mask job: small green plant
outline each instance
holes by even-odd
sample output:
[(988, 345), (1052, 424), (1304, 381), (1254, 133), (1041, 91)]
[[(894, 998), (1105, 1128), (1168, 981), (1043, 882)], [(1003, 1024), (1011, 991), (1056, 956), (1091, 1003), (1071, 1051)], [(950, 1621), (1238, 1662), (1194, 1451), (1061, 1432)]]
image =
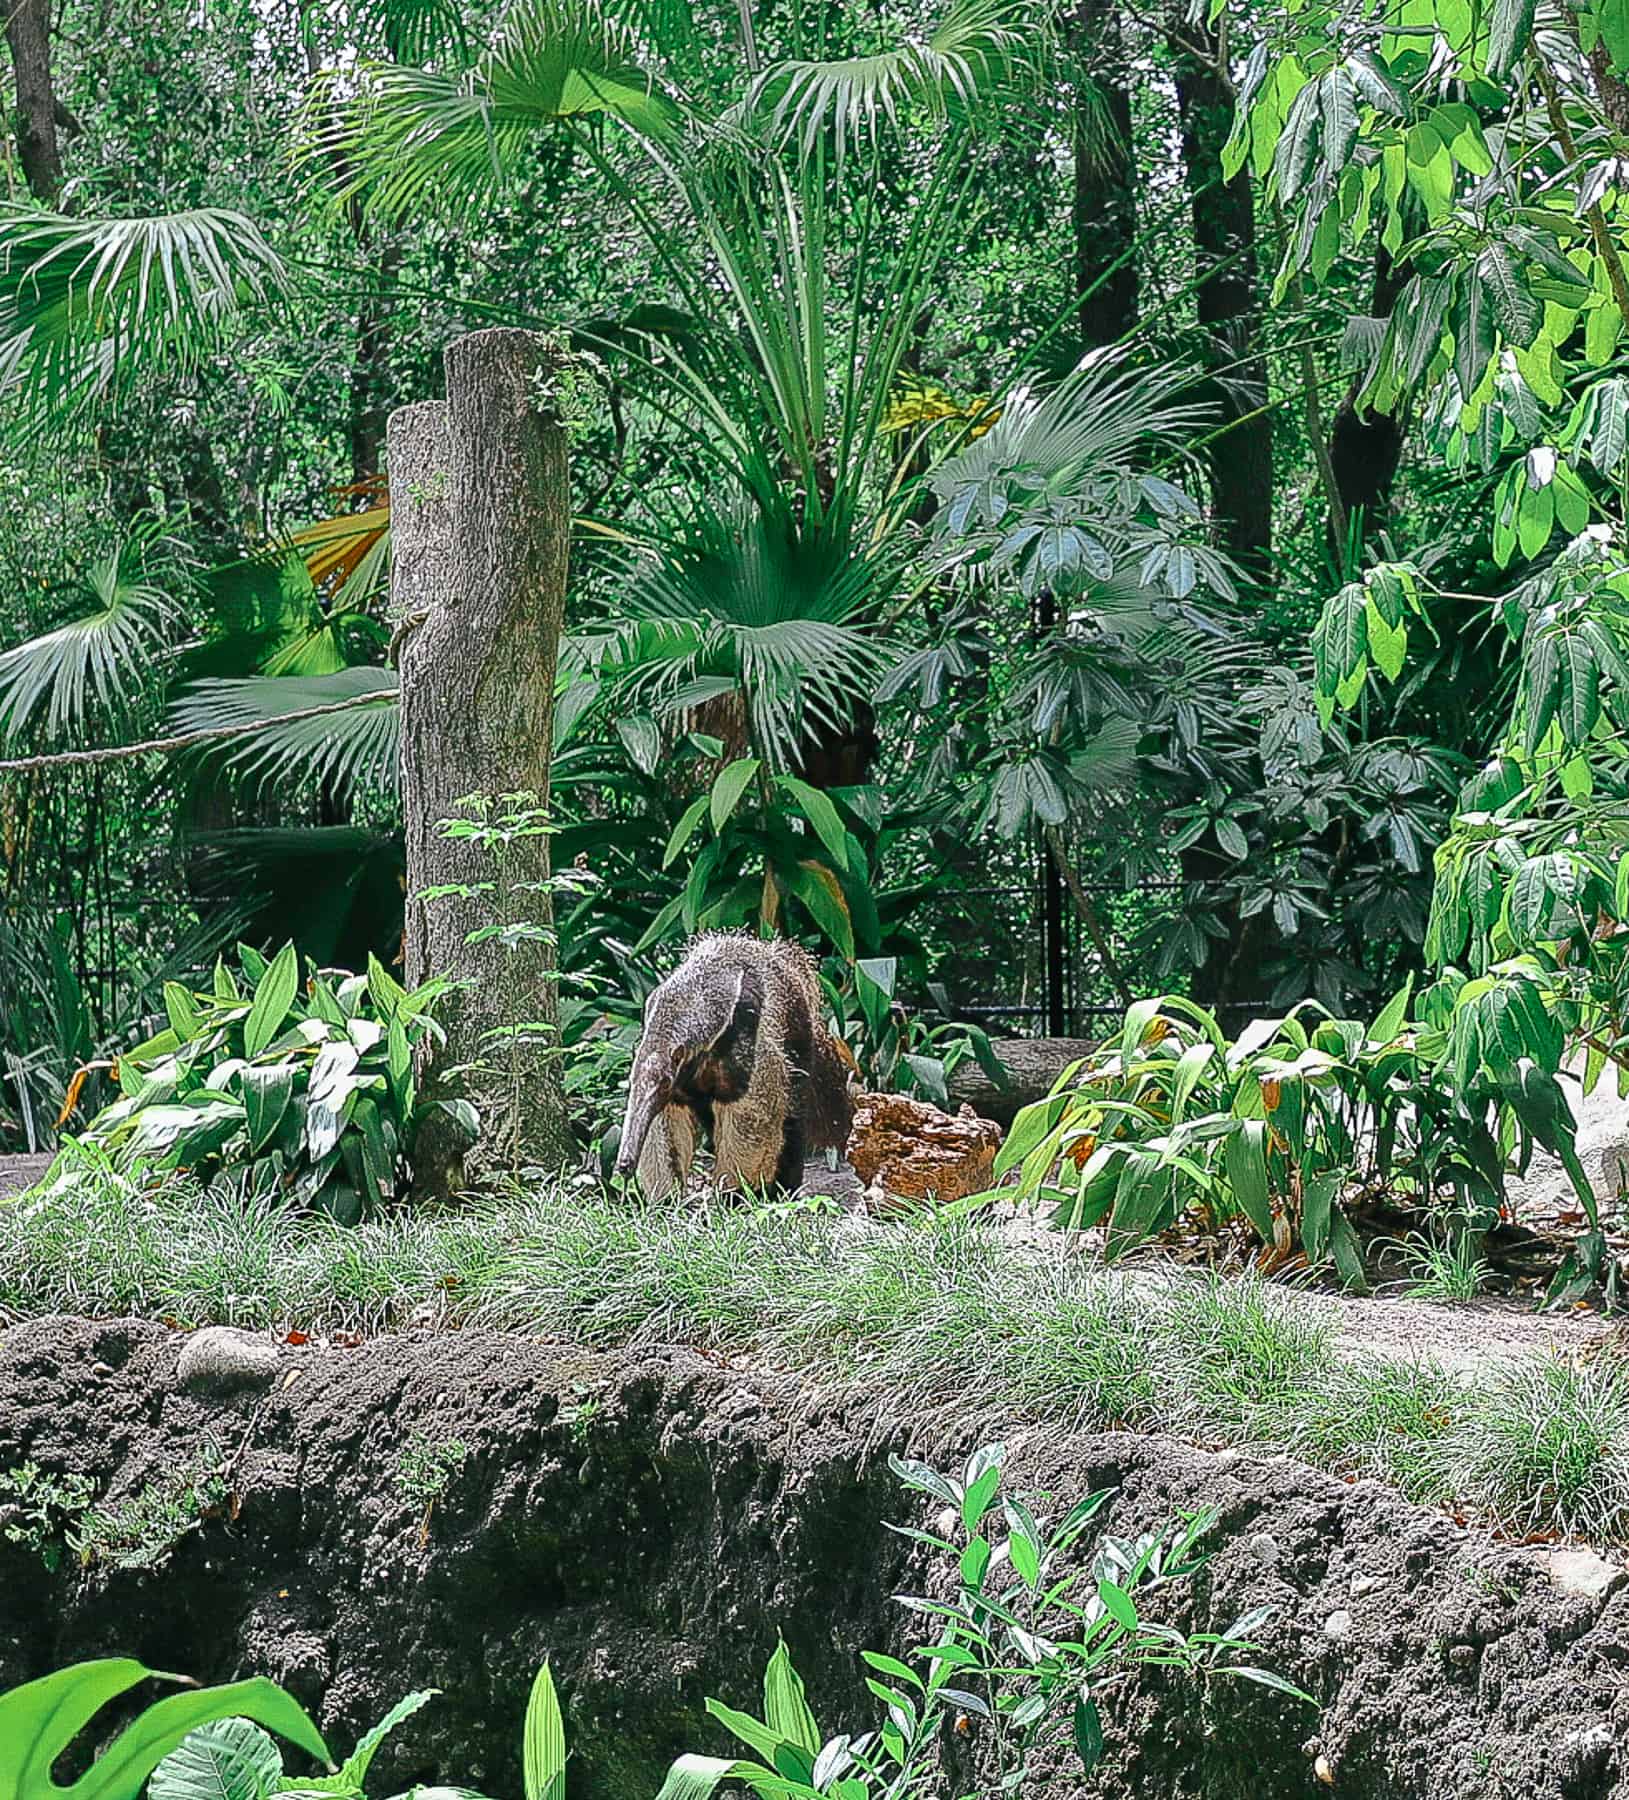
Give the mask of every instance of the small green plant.
[(1049, 1525), (1020, 1497), (1002, 1492), (1004, 1445), (980, 1448), (956, 1474), (892, 1456), (889, 1464), (904, 1484), (944, 1509), (932, 1530), (893, 1527), (944, 1560), (953, 1578), (949, 1599), (902, 1596), (899, 1601), (935, 1635), (903, 1657), (865, 1651), (868, 1687), (884, 1709), (876, 1731), (824, 1736), (783, 1642), (766, 1670), (761, 1720), (709, 1698), (706, 1709), (752, 1753), (750, 1759), (683, 1756), (673, 1766), (658, 1800), (700, 1800), (726, 1782), (740, 1782), (767, 1800), (834, 1795), (846, 1800), (923, 1800), (944, 1790), (939, 1761), (947, 1730), (975, 1732), (994, 1792), (1023, 1793), (1035, 1764), (1073, 1753), (1085, 1773), (1095, 1768), (1106, 1742), (1097, 1696), (1108, 1679), (1144, 1663), (1175, 1667), (1195, 1677), (1235, 1677), (1311, 1701), (1277, 1674), (1233, 1659), (1254, 1649), (1246, 1635), (1272, 1616), (1266, 1606), (1245, 1614), (1227, 1633), (1189, 1635), (1141, 1616), (1135, 1595), (1189, 1578), (1204, 1560), (1197, 1549), (1213, 1518), (1203, 1514), (1131, 1541), (1105, 1535), (1087, 1560), (1076, 1549), (1110, 1495), (1105, 1491), (1086, 1497)]
[(1408, 1238), (1400, 1246), (1409, 1270), (1409, 1284), (1403, 1289), (1404, 1298), (1451, 1302), (1470, 1302), (1486, 1289), (1490, 1265), (1478, 1251), (1479, 1237), (1468, 1229), (1459, 1229), (1444, 1243), (1422, 1233)]
[(304, 1795), (309, 1800), (319, 1793), (329, 1800), (364, 1800), (366, 1778), (374, 1758), (391, 1732), (435, 1697), (436, 1690), (422, 1690), (407, 1695), (364, 1735), (336, 1772), (316, 1781), (286, 1774), (280, 1750), (268, 1734), (248, 1717), (218, 1718), (188, 1735), (153, 1771), (147, 1800), (201, 1800), (202, 1796), (229, 1796), (231, 1800), (269, 1800), (276, 1794)]
[(593, 1421), (604, 1411), (604, 1402), (596, 1386), (581, 1380), (571, 1383), (570, 1398), (561, 1400), (556, 1416), (556, 1422), (566, 1427), (574, 1443), (580, 1446), (586, 1444)]
[(68, 1536), (95, 1499), (95, 1483), (78, 1472), (52, 1473), (29, 1461), (0, 1473), (0, 1526), (7, 1540), (34, 1549), (47, 1570), (54, 1571), (61, 1563)]
[[(496, 945), (510, 958), (537, 958), (540, 950), (552, 967), (559, 942), (554, 925), (532, 916), (534, 895), (583, 895), (597, 883), (592, 872), (574, 866), (551, 870), (544, 882), (517, 878), (515, 847), (530, 839), (550, 837), (555, 831), (545, 803), (535, 793), (520, 791), (496, 795), (468, 795), (456, 801), (456, 814), (439, 822), (438, 829), (445, 838), (470, 845), (487, 862), (491, 876), (472, 882), (440, 884), (423, 890), (419, 897), (429, 905), (454, 898), (478, 906), (489, 917), (464, 935), (466, 947)], [(491, 1146), (496, 1157), (512, 1166), (519, 1162), (518, 1132), (525, 1113), (526, 1090), (537, 1063), (532, 1051), (542, 1045), (546, 1057), (564, 1058), (559, 1023), (532, 1019), (503, 1019), (481, 1032), (479, 1060), (442, 1070), (442, 1079), (488, 1088), (496, 1082), (503, 1092), (496, 1105), (483, 1109), (506, 1121), (511, 1142)], [(566, 989), (588, 985), (556, 970), (554, 979)], [(510, 991), (528, 991), (528, 981), (513, 981)]]
[(533, 409), (557, 423), (574, 443), (580, 441), (605, 413), (609, 383), (604, 361), (594, 353), (573, 347), (566, 333), (557, 331), (544, 334), (549, 360), (534, 371), (531, 384)]
[(934, 1025), (908, 1013), (895, 1001), (899, 964), (896, 957), (857, 958), (845, 971), (842, 983), (824, 982), (838, 1034), (853, 1053), (866, 1086), (874, 1091), (919, 1093), (940, 1106), (949, 1106), (948, 1077), (963, 1064), (974, 1060), (998, 1087), (1006, 1085), (1006, 1074), (994, 1053), (987, 1035), (979, 1026), (950, 1020)]
[(68, 1545), (85, 1565), (97, 1563), (124, 1570), (162, 1569), (184, 1538), (201, 1528), (207, 1519), (224, 1511), (231, 1499), (220, 1452), (207, 1448), (187, 1462), (149, 1482), (123, 1500), (93, 1504), (67, 1532)]
[(468, 1444), (458, 1437), (434, 1439), (422, 1432), (416, 1432), (398, 1454), (393, 1469), (394, 1483), (406, 1501), (423, 1508), (419, 1537), (420, 1547), (427, 1543), (434, 1509), (470, 1455)]
[[(235, 1717), (266, 1727), (329, 1766), (329, 1751), (311, 1719), (292, 1697), (269, 1681), (258, 1678), (216, 1688), (197, 1689), (153, 1702), (103, 1753), (70, 1790), (75, 1800), (137, 1800), (143, 1785), (169, 1755), (201, 1729)], [(9, 1800), (60, 1800), (64, 1791), (52, 1781), (52, 1767), (101, 1708), (145, 1680), (174, 1681), (179, 1678), (158, 1673), (131, 1659), (106, 1659), (78, 1664), (0, 1694), (0, 1792)]]
[[(409, 993), (372, 957), (365, 975), (310, 968), (302, 988), (297, 951), (289, 942), (270, 961), (249, 946), (239, 946), (237, 973), (217, 960), (210, 992), (190, 992), (174, 982), (164, 986), (168, 1028), (118, 1059), (116, 1073), (123, 1097), (95, 1116), (82, 1141), (107, 1151), (121, 1170), (147, 1166), (243, 1174), (252, 1193), (286, 1196), (350, 1225), (398, 1191), (419, 1110), (413, 1070), (413, 1048), (435, 1028), (430, 1014), (446, 983), (435, 980)], [(432, 1102), (456, 1110), (461, 1102)]]

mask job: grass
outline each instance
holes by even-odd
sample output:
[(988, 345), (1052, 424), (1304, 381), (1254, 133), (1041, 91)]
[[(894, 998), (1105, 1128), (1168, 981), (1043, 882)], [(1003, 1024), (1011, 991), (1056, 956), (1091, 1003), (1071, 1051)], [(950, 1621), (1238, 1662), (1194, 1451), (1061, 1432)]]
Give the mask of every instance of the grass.
[(207, 1322), (375, 1332), (415, 1324), (473, 1325), (547, 1333), (594, 1349), (680, 1343), (762, 1361), (867, 1409), (880, 1430), (904, 1423), (925, 1432), (1023, 1416), (1065, 1428), (1164, 1430), (1204, 1444), (1284, 1449), (1331, 1471), (1380, 1477), (1419, 1501), (1469, 1504), (1518, 1531), (1558, 1531), (1629, 1542), (1629, 1379), (1608, 1361), (1583, 1370), (1536, 1358), (1467, 1382), (1433, 1366), (1338, 1354), (1330, 1327), (1290, 1296), (1252, 1280), (1185, 1282), (1166, 1292), (1064, 1256), (1026, 1253), (974, 1224), (911, 1223), (877, 1227), (807, 1212), (638, 1206), (586, 1185), (517, 1192), (467, 1209), (399, 1214), (352, 1230), (179, 1180), (146, 1190), (92, 1165), (0, 1209), (0, 1313), (144, 1314), (190, 1328)]

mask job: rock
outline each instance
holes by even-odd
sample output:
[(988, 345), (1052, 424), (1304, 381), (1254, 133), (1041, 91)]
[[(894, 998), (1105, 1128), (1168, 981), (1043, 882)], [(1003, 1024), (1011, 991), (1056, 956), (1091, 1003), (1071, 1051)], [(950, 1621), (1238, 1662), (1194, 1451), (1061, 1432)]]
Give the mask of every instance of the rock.
[(270, 1385), (276, 1374), (278, 1359), (275, 1346), (262, 1335), (227, 1327), (208, 1327), (193, 1334), (182, 1348), (175, 1373), (182, 1386), (227, 1389)]
[(1337, 1641), (1350, 1637), (1353, 1627), (1353, 1621), (1351, 1613), (1345, 1610), (1337, 1610), (1326, 1618), (1323, 1629), (1326, 1636)]
[(1315, 1778), (1322, 1784), (1328, 1786), (1333, 1786), (1335, 1777), (1333, 1768), (1328, 1758), (1321, 1753), (1315, 1758), (1314, 1767)]
[(1354, 1598), (1361, 1598), (1377, 1590), (1385, 1585), (1385, 1578), (1377, 1575), (1361, 1574), (1353, 1577), (1350, 1586), (1350, 1591)]
[(987, 1187), (1002, 1134), (999, 1126), (979, 1117), (965, 1104), (955, 1118), (930, 1104), (899, 1095), (869, 1094), (861, 1099), (848, 1144), (847, 1159), (863, 1183), (907, 1200), (949, 1202)]
[(1266, 1567), (1274, 1567), (1278, 1564), (1281, 1554), (1278, 1542), (1270, 1533), (1260, 1532), (1251, 1536), (1247, 1543), (1248, 1550), (1256, 1559)]
[(1621, 1567), (1584, 1548), (1561, 1548), (1550, 1551), (1546, 1558), (1550, 1580), (1555, 1587), (1572, 1596), (1602, 1601), (1625, 1581), (1626, 1573)]

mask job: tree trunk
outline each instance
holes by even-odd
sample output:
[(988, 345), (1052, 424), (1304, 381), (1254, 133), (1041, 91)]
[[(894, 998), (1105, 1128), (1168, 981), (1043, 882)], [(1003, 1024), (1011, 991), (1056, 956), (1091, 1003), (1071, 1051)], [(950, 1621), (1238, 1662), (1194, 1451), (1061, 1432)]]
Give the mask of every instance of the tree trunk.
[(50, 55), (50, 0), (0, 0), (5, 9), (5, 34), (13, 62), (16, 100), (14, 122), (19, 158), (28, 188), (39, 201), (54, 206), (63, 176), (57, 128), (57, 109), (52, 82)]
[[(1348, 521), (1357, 518), (1362, 542), (1384, 527), (1392, 486), (1400, 460), (1407, 425), (1400, 403), (1398, 412), (1359, 411), (1356, 404), (1362, 377), (1359, 373), (1338, 408), (1330, 429), (1330, 462), (1341, 504)], [(1385, 248), (1377, 248), (1370, 316), (1388, 320), (1403, 285)], [(1331, 543), (1339, 567), (1347, 548), (1346, 543)]]
[(1121, 23), (1114, 0), (1082, 0), (1067, 20), (1068, 39), (1079, 65), (1072, 125), (1073, 147), (1072, 215), (1075, 277), (1083, 351), (1115, 344), (1135, 330), (1138, 314), (1138, 274), (1134, 249), (1137, 225), (1136, 172), (1132, 149), (1132, 109)]
[[(441, 823), (508, 795), (530, 795), (540, 808), (549, 794), (554, 682), (563, 618), (571, 517), (566, 432), (544, 411), (537, 384), (555, 366), (542, 338), (531, 332), (498, 328), (461, 338), (445, 352), (447, 399), (398, 410), (389, 425), (395, 555), (393, 599), (402, 632), (402, 786), (407, 858), (406, 973), (410, 985), (443, 974), (462, 983), (438, 1014), (447, 1036), (426, 1073), (428, 1098), (469, 1098), (481, 1113), (481, 1140), (466, 1159), (451, 1119), (434, 1113), (416, 1148), (415, 1181), (422, 1191), (449, 1192), (467, 1178), (526, 1163), (559, 1163), (568, 1144), (556, 1041), (557, 999), (547, 836), (520, 836), (501, 848), (443, 834)], [(544, 935), (470, 942), (483, 927), (520, 924), (543, 927)], [(489, 891), (424, 900), (427, 887), (496, 885), (508, 902)]]
[(1261, 352), (1254, 211), (1249, 174), (1243, 169), (1230, 181), (1222, 180), (1221, 155), (1232, 126), (1233, 96), (1216, 32), (1202, 21), (1189, 21), (1180, 0), (1173, 0), (1169, 29), (1181, 124), (1182, 148), (1190, 195), (1198, 273), (1197, 312), (1211, 366), (1218, 371), (1213, 398), (1229, 427), (1210, 441), (1207, 451), (1216, 512), (1225, 547), (1247, 572), (1264, 581), (1269, 575), (1273, 489), (1273, 438), (1265, 359)]
[[(360, 483), (380, 472), (386, 429), (390, 383), (391, 324), (389, 290), (401, 265), (400, 245), (387, 241), (380, 247), (376, 263), (378, 291), (364, 294), (358, 304), (356, 350), (350, 377), (348, 433), (352, 483)], [(370, 249), (366, 226), (359, 217), (353, 225), (359, 250)]]

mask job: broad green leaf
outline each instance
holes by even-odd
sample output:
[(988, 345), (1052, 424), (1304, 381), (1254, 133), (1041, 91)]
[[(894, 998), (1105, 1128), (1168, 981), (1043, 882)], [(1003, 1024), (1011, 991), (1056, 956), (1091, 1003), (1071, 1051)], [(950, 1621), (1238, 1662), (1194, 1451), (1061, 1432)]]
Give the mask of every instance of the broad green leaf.
[(679, 1757), (672, 1765), (657, 1795), (657, 1800), (709, 1800), (725, 1782), (751, 1780), (766, 1773), (763, 1765), (737, 1760), (715, 1758), (691, 1754)]
[(839, 869), (848, 870), (847, 834), (835, 807), (827, 794), (796, 777), (781, 775), (776, 777), (777, 784), (795, 799)]
[(1493, 0), (1487, 67), (1488, 76), (1497, 82), (1509, 73), (1527, 46), (1531, 36), (1536, 9), (1536, 0)]
[(271, 1143), (291, 1101), (295, 1083), (294, 1064), (286, 1062), (268, 1066), (246, 1065), (239, 1073), (251, 1153), (258, 1155)]
[(282, 1756), (273, 1740), (261, 1727), (242, 1717), (215, 1721), (192, 1732), (155, 1768), (148, 1787), (148, 1800), (266, 1800), (283, 1776)]
[(1223, 1168), (1234, 1200), (1264, 1243), (1273, 1243), (1273, 1218), (1270, 1200), (1266, 1156), (1266, 1124), (1258, 1120), (1242, 1120), (1223, 1142)]
[(1369, 1032), (1370, 1041), (1379, 1045), (1389, 1044), (1396, 1038), (1406, 1019), (1414, 978), (1411, 972), (1403, 985), (1377, 1016)]
[(797, 1747), (811, 1758), (819, 1754), (823, 1740), (807, 1700), (804, 1684), (796, 1670), (784, 1640), (779, 1640), (767, 1666), (764, 1679), (765, 1722), (778, 1738)]
[(566, 1754), (562, 1714), (552, 1679), (549, 1663), (545, 1660), (535, 1677), (526, 1712), (523, 1731), (523, 1767), (525, 1800), (563, 1800), (565, 1789)]
[(1134, 1631), (1138, 1625), (1138, 1614), (1130, 1595), (1114, 1581), (1104, 1578), (1097, 1583), (1098, 1595), (1110, 1616), (1127, 1630)]
[(733, 762), (720, 772), (713, 785), (709, 802), (711, 823), (715, 834), (722, 831), (724, 825), (732, 815), (760, 766), (757, 758), (747, 757)]
[(177, 982), (165, 982), (163, 989), (164, 1005), (171, 1029), (180, 1041), (186, 1041), (198, 1034), (201, 1024), (201, 1016), (192, 995)]
[(1500, 328), (1511, 343), (1523, 348), (1530, 347), (1537, 338), (1542, 321), (1542, 307), (1525, 285), (1508, 250), (1502, 244), (1492, 244), (1482, 252), (1477, 264), (1477, 274), (1490, 299)]
[(976, 1530), (998, 1491), (1001, 1479), (1001, 1470), (998, 1465), (983, 1470), (967, 1487), (961, 1505), (963, 1523), (969, 1531)]
[(281, 1030), (297, 991), (299, 974), (297, 952), (290, 941), (277, 953), (256, 985), (252, 1004), (244, 1028), (244, 1054), (251, 1059), (261, 1055)]
[(1105, 1746), (1105, 1736), (1100, 1714), (1095, 1701), (1084, 1695), (1076, 1699), (1072, 1722), (1072, 1736), (1083, 1772), (1091, 1774), (1100, 1760)]
[(665, 848), (661, 867), (665, 870), (671, 865), (689, 841), (708, 809), (708, 800), (705, 795), (695, 800), (683, 813), (673, 829)]
[(173, 1680), (131, 1659), (108, 1659), (77, 1664), (0, 1695), (0, 1796), (14, 1800), (136, 1800), (151, 1773), (195, 1728), (229, 1717), (243, 1717), (265, 1726), (328, 1765), (328, 1750), (311, 1719), (291, 1696), (269, 1681), (257, 1679), (175, 1695), (153, 1703), (122, 1732), (70, 1789), (59, 1788), (50, 1780), (53, 1765), (100, 1709), (146, 1679)]
[(820, 864), (804, 860), (783, 875), (788, 891), (802, 903), (841, 954), (851, 961), (854, 953), (853, 928), (845, 897), (830, 871)]

